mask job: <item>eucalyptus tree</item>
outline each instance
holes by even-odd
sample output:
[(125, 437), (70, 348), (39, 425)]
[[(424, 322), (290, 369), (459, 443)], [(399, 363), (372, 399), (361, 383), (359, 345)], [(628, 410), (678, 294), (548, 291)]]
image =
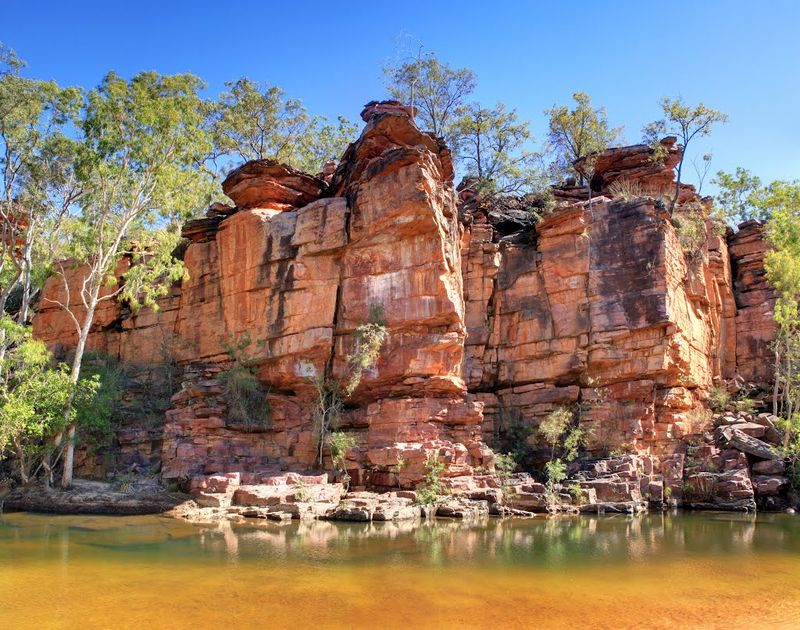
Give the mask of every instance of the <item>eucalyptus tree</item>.
[[(800, 408), (800, 310), (797, 305), (800, 298), (800, 182), (777, 181), (758, 191), (756, 205), (769, 214), (766, 227), (767, 239), (772, 247), (767, 253), (764, 260), (767, 279), (779, 294), (774, 309), (774, 317), (778, 326), (773, 348), (775, 352), (775, 380), (773, 394), (774, 413), (783, 415), (787, 422), (797, 424), (796, 416)], [(799, 426), (794, 426), (795, 433)]]
[(677, 174), (675, 188), (670, 207), (670, 212), (674, 211), (680, 194), (680, 189), (683, 166), (689, 145), (696, 137), (709, 135), (714, 125), (727, 123), (728, 115), (705, 106), (702, 102), (695, 106), (685, 104), (682, 99), (663, 98), (660, 102), (663, 114), (662, 118), (648, 124), (643, 130), (645, 141), (655, 149), (654, 158), (659, 159), (663, 157), (664, 148), (659, 142), (664, 136), (675, 135), (682, 146), (681, 156), (677, 168)]
[(461, 107), (455, 128), (459, 138), (457, 149), (457, 160), (464, 171), (473, 190), (485, 197), (529, 192), (541, 187), (542, 180), (541, 155), (530, 150), (531, 134), (527, 122), (519, 120), (516, 110), (509, 110), (501, 102), (493, 108), (487, 108), (477, 104)]
[[(54, 271), (64, 289), (58, 297), (46, 298), (66, 311), (74, 326), (77, 340), (70, 371), (71, 383), (78, 384), (85, 348), (99, 304), (118, 298), (135, 309), (143, 305), (157, 308), (157, 299), (167, 293), (170, 283), (185, 276), (183, 264), (172, 255), (179, 238), (178, 219), (209, 201), (208, 177), (196, 166), (210, 150), (210, 138), (205, 125), (205, 111), (198, 93), (203, 84), (196, 76), (185, 74), (165, 76), (145, 71), (127, 80), (111, 72), (87, 96), (80, 123), (80, 141), (76, 152), (75, 171), (82, 190), (78, 209), (62, 220), (53, 251), (53, 260), (60, 260)], [(68, 487), (72, 483), (76, 424), (72, 419), (67, 424), (62, 486)], [(59, 446), (61, 435), (54, 437), (53, 447)], [(67, 417), (72, 411), (72, 404), (67, 404)]]
[(25, 64), (14, 52), (0, 45), (0, 286), (0, 313), (5, 311), (11, 292), (19, 287), (21, 299), (17, 309), (17, 319), (21, 324), (27, 320), (34, 281), (42, 276), (40, 264), (47, 265), (47, 260), (37, 259), (45, 230), (76, 201), (80, 194), (69, 154), (74, 152), (74, 144), (68, 135), (68, 128), (74, 121), (80, 107), (81, 91), (77, 88), (61, 88), (53, 82), (31, 79), (21, 75)]
[(764, 198), (761, 179), (742, 167), (737, 167), (734, 173), (719, 171), (711, 182), (720, 187), (716, 199), (726, 219), (737, 224), (752, 219), (767, 220), (769, 213), (769, 208)]
[(605, 107), (596, 108), (592, 107), (590, 95), (582, 92), (577, 92), (572, 95), (576, 105), (571, 110), (565, 105), (556, 105), (545, 111), (549, 121), (548, 139), (555, 155), (557, 168), (564, 172), (574, 172), (582, 186), (585, 179), (591, 179), (595, 159), (597, 155), (619, 140), (622, 134), (622, 128), (613, 128), (609, 126)]
[(233, 161), (238, 162), (260, 159), (273, 159), (311, 173), (319, 172), (325, 161), (339, 158), (356, 134), (356, 127), (341, 115), (334, 124), (320, 116), (310, 116), (300, 100), (287, 98), (280, 87), (243, 78), (226, 84), (227, 91), (222, 93), (218, 101), (208, 105), (210, 126), (213, 139), (213, 151), (208, 158), (219, 170)]
[(421, 128), (447, 140), (449, 146), (453, 148), (458, 145), (460, 129), (459, 121), (462, 116), (461, 110), (476, 87), (476, 75), (470, 68), (454, 68), (442, 62), (432, 53), (423, 54), (421, 47), (415, 56), (407, 57), (398, 63), (384, 68), (388, 92), (391, 97), (411, 106)]

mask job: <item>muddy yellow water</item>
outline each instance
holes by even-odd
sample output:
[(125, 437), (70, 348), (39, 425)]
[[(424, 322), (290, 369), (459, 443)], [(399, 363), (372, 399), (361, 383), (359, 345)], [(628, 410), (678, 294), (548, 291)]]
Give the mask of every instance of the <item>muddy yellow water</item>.
[(61, 517), (13, 514), (0, 518), (0, 628), (186, 628), (375, 627), (508, 627), (709, 628), (800, 627), (800, 516), (779, 515), (748, 517), (725, 514), (624, 516), (553, 520), (493, 521), (473, 526), (449, 522), (413, 527), (393, 524), (343, 525), (328, 523), (246, 526), (198, 526), (158, 517)]

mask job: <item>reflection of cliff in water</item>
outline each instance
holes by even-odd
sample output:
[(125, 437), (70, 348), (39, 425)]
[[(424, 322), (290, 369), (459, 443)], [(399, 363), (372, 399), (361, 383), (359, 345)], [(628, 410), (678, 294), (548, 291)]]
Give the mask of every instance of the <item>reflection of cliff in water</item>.
[(685, 554), (744, 554), (757, 551), (800, 553), (800, 524), (784, 515), (756, 516), (734, 514), (704, 515), (684, 515), (654, 514), (636, 517), (614, 516), (567, 518), (540, 518), (529, 520), (488, 520), (479, 524), (455, 521), (347, 524), (316, 521), (278, 526), (233, 525), (226, 523), (202, 528), (199, 540), (204, 549), (242, 558), (264, 557), (287, 558), (315, 563), (428, 563), (437, 565), (480, 564), (559, 566), (647, 561), (664, 557), (675, 558)]
[[(702, 555), (742, 557), (752, 553), (800, 553), (800, 519), (787, 515), (689, 514), (652, 514), (635, 517), (623, 515), (572, 518), (492, 519), (477, 523), (454, 521), (348, 524), (317, 521), (282, 524), (263, 523), (196, 525), (159, 517), (50, 517), (14, 514), (0, 518), (0, 561), (29, 558), (58, 558), (63, 562), (100, 553), (120, 555), (132, 560), (157, 558), (176, 564), (195, 561), (265, 563), (286, 562), (313, 565), (376, 565), (538, 567), (542, 568), (635, 563)], [(2, 549), (14, 549), (13, 557), (6, 558)]]

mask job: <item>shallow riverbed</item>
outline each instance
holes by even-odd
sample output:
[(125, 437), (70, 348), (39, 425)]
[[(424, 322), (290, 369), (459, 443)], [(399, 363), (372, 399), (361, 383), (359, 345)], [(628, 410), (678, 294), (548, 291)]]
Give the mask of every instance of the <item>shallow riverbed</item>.
[(424, 525), (310, 523), (200, 526), (160, 517), (75, 517), (11, 514), (0, 517), (0, 628), (156, 628), (393, 627), (713, 627), (800, 627), (800, 516), (782, 515), (749, 516), (710, 513), (490, 521), (478, 526), (446, 521)]

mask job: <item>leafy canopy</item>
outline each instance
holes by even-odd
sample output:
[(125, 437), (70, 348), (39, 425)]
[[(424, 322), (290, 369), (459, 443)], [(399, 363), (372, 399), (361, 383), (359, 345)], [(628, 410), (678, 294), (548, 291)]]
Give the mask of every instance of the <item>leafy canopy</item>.
[(662, 109), (663, 117), (646, 125), (643, 131), (644, 139), (654, 150), (653, 159), (663, 159), (665, 148), (659, 141), (665, 136), (672, 135), (677, 136), (679, 143), (683, 146), (677, 169), (676, 185), (671, 204), (670, 211), (674, 210), (680, 191), (681, 180), (683, 165), (689, 144), (696, 137), (709, 135), (714, 125), (727, 122), (728, 118), (726, 114), (705, 106), (702, 102), (694, 106), (685, 104), (681, 98), (675, 99), (666, 97), (661, 99), (659, 103)]
[(555, 168), (561, 172), (573, 172), (582, 184), (587, 171), (587, 166), (575, 168), (578, 160), (589, 160), (592, 156), (605, 150), (613, 143), (619, 140), (622, 134), (622, 128), (609, 128), (605, 107), (596, 108), (592, 107), (590, 95), (582, 92), (577, 92), (572, 95), (576, 105), (571, 110), (565, 105), (555, 105), (544, 112), (549, 117), (549, 128), (548, 139), (555, 154)]
[(0, 323), (10, 347), (2, 359), (2, 381), (0, 385), (0, 460), (10, 448), (14, 453), (23, 483), (27, 481), (32, 458), (43, 455), (47, 438), (64, 429), (69, 422), (79, 422), (90, 425), (95, 431), (105, 427), (100, 423), (106, 419), (95, 413), (81, 413), (92, 409), (94, 399), (100, 387), (98, 377), (84, 378), (73, 384), (68, 366), (61, 364), (55, 365), (43, 342), (31, 339), (30, 330), (17, 325), (7, 316), (2, 316)]
[(456, 132), (459, 138), (457, 149), (458, 160), (471, 182), (469, 187), (485, 196), (526, 193), (541, 188), (543, 181), (543, 170), (541, 166), (541, 156), (528, 148), (531, 137), (528, 123), (519, 120), (516, 110), (507, 110), (504, 104), (499, 103), (492, 109), (483, 107), (476, 103), (461, 109), (461, 114), (456, 126)]
[(748, 170), (738, 166), (733, 174), (722, 171), (718, 171), (712, 182), (720, 188), (715, 200), (721, 209), (726, 220), (738, 224), (751, 219), (766, 220), (768, 216), (768, 209), (764, 204), (764, 200), (761, 194), (762, 184), (760, 178), (754, 175)]
[(440, 62), (432, 52), (424, 55), (408, 58), (395, 65), (384, 68), (388, 93), (392, 98), (412, 106), (421, 128), (446, 139), (449, 146), (454, 147), (458, 144), (459, 133), (458, 128), (459, 111), (476, 87), (476, 74), (468, 68), (453, 68), (447, 64)]
[(333, 125), (321, 116), (311, 117), (299, 100), (287, 98), (281, 88), (243, 78), (233, 82), (226, 82), (227, 91), (221, 95), (218, 103), (210, 104), (210, 127), (213, 138), (214, 149), (210, 157), (215, 164), (222, 158), (244, 161), (262, 159), (273, 159), (310, 173), (318, 173), (327, 160), (338, 159), (356, 135), (357, 127), (341, 115)]

